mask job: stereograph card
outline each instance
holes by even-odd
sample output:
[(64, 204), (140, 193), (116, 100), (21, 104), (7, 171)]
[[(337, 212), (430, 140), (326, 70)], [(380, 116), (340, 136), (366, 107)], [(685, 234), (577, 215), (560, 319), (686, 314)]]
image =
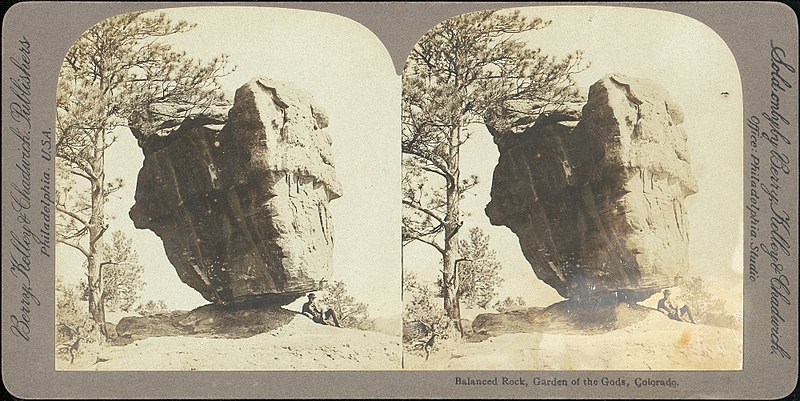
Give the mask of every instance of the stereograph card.
[(797, 389), (798, 27), (796, 11), (780, 2), (604, 3), (97, 3), (21, 2), (8, 9), (3, 21), (3, 210), (2, 373), (7, 392), (18, 398), (720, 398), (776, 399)]

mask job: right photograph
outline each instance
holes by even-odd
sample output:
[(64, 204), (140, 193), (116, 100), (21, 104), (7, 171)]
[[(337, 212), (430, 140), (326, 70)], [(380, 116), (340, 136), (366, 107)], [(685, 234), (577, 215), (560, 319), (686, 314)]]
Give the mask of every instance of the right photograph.
[(728, 46), (713, 30), (697, 20), (671, 12), (622, 7), (556, 6), (481, 11), (452, 17), (427, 32), (410, 51), (402, 77), (403, 220), (403, 368), (423, 370), (740, 370), (742, 366), (743, 286), (743, 114), (741, 81), (737, 64)]

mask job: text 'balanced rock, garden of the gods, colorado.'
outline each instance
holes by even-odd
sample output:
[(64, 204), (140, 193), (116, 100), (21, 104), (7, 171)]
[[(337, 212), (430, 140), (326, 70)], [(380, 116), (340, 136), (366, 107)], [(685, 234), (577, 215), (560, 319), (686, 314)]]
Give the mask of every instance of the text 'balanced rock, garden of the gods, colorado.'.
[(536, 276), (557, 290), (559, 294), (572, 300), (607, 301), (641, 301), (661, 289), (674, 285), (675, 278), (685, 274), (688, 268), (688, 228), (684, 198), (698, 191), (690, 166), (682, 112), (665, 91), (648, 81), (612, 74), (592, 85), (580, 117), (575, 113), (542, 117), (532, 124), (515, 131), (500, 131), (488, 125), (501, 154), (494, 172), (491, 196), (486, 212), (492, 224), (508, 226), (518, 237), (523, 253), (532, 266)]
[(255, 300), (286, 304), (308, 291), (318, 290), (332, 272), (333, 234), (328, 202), (341, 196), (341, 187), (336, 178), (326, 115), (306, 93), (288, 84), (258, 77), (237, 90), (226, 122), (202, 118), (186, 119), (177, 130), (166, 136), (156, 136), (140, 143), (146, 157), (138, 177), (134, 206), (129, 213), (137, 228), (152, 230), (162, 239), (168, 258), (177, 271), (182, 281), (201, 293), (206, 300), (222, 304), (235, 304)]

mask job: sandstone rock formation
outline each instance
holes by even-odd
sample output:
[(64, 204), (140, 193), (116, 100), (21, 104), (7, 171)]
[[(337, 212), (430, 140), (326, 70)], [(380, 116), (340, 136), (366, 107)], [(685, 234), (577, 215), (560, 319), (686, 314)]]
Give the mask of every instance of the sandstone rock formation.
[(197, 336), (221, 338), (246, 338), (280, 328), (298, 315), (277, 305), (266, 305), (252, 304), (234, 308), (213, 304), (208, 304), (190, 311), (175, 311), (165, 314), (143, 317), (126, 317), (120, 320), (115, 329), (118, 337), (117, 343), (124, 344), (150, 337), (175, 336)]
[(676, 277), (685, 273), (688, 267), (688, 231), (684, 198), (696, 192), (697, 186), (690, 167), (682, 112), (663, 90), (648, 81), (612, 74), (592, 85), (579, 121), (576, 125), (568, 116), (550, 116), (540, 119), (518, 132), (501, 132), (489, 126), (501, 154), (494, 172), (490, 201), (485, 210), (493, 225), (506, 225), (517, 235), (523, 252), (537, 276), (567, 298), (594, 302), (614, 300), (640, 301), (657, 291), (672, 285)]
[(567, 300), (549, 306), (545, 308), (533, 307), (501, 313), (486, 313), (477, 315), (471, 323), (472, 335), (471, 341), (480, 341), (490, 337), (513, 333), (557, 333), (577, 335), (594, 335), (620, 329), (639, 322), (655, 310), (636, 304), (629, 304), (625, 303), (588, 308), (574, 301)]
[(277, 303), (288, 303), (307, 291), (321, 289), (321, 281), (330, 278), (333, 240), (328, 202), (341, 196), (332, 158), (327, 116), (311, 97), (289, 84), (259, 78), (250, 81), (237, 90), (227, 122), (203, 118), (187, 119), (171, 134), (140, 141), (145, 157), (138, 179), (134, 205), (129, 214), (137, 228), (153, 230), (162, 240), (168, 257), (183, 281), (214, 303), (233, 304), (257, 299)]

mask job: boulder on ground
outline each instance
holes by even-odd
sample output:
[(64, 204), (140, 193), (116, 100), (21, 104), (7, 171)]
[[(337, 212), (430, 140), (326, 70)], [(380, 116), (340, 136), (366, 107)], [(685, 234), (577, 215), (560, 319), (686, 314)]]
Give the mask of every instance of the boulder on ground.
[(177, 336), (197, 336), (219, 338), (246, 338), (279, 328), (286, 324), (298, 315), (279, 306), (258, 304), (250, 305), (239, 305), (231, 307), (215, 304), (208, 304), (190, 311), (177, 311), (145, 317), (124, 317), (116, 326), (117, 341), (126, 343), (150, 337)]
[(623, 328), (643, 320), (652, 313), (656, 312), (651, 308), (635, 304), (622, 303), (601, 305), (592, 307), (572, 301), (566, 300), (544, 308), (532, 307), (500, 313), (489, 313), (477, 315), (472, 324), (472, 336), (471, 341), (480, 341), (489, 337), (494, 337), (505, 334), (518, 333), (556, 333), (582, 335), (588, 335), (604, 333)]

